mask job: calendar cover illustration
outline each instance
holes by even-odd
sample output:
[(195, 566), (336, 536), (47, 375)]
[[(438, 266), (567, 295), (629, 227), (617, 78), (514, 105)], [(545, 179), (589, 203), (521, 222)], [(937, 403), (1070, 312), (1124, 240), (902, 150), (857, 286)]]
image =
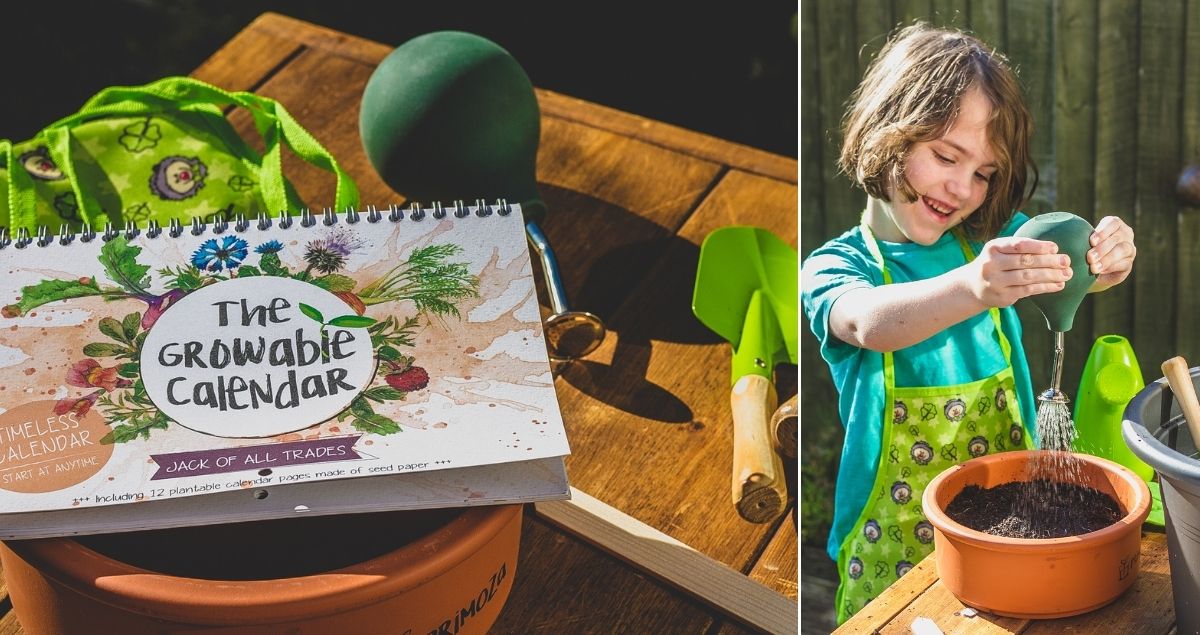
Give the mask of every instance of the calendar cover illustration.
[[(536, 292), (519, 209), (502, 215), (483, 205), (464, 218), (443, 214), (347, 216), (176, 231), (115, 231), (58, 242), (9, 244), (0, 250), (0, 408), (0, 514), (90, 508), (252, 490), (262, 499), (279, 486), (319, 482), (353, 500), (356, 481), (385, 477), (392, 500), (356, 502), (384, 509), (521, 499), (521, 480), (540, 481), (527, 490), (532, 498), (559, 497), (567, 491), (560, 461), (568, 450), (543, 340)], [(471, 478), (455, 471), (479, 466), (512, 467), (511, 479)], [(404, 489), (409, 482), (423, 493), (416, 502)], [(448, 487), (436, 491), (441, 471)]]

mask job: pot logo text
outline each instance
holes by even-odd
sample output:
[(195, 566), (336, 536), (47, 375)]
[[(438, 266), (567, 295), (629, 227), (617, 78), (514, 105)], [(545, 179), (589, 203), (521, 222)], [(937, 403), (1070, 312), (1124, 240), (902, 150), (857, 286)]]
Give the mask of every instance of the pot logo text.
[(502, 563), (498, 571), (492, 574), (487, 585), (479, 590), (477, 594), (464, 603), (463, 607), (448, 618), (442, 621), (438, 627), (429, 631), (427, 635), (456, 635), (468, 622), (473, 617), (492, 601), (497, 591), (507, 577), (507, 571), (506, 564)]

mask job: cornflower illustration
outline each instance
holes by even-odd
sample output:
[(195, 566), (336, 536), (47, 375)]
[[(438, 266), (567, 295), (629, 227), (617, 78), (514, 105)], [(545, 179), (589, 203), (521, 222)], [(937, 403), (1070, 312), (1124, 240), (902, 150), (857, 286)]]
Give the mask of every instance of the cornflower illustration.
[(192, 255), (191, 262), (198, 269), (216, 272), (226, 269), (232, 270), (239, 266), (248, 254), (248, 244), (244, 239), (228, 236), (218, 239), (214, 238), (206, 240)]

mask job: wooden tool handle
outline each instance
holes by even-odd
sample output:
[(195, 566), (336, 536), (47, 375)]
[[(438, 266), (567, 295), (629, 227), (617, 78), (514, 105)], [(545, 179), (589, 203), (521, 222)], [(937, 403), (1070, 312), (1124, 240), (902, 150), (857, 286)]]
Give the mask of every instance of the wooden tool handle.
[(1180, 355), (1162, 363), (1162, 370), (1183, 413), (1194, 442), (1200, 445), (1200, 406), (1187, 362)]
[(798, 454), (798, 395), (794, 395), (777, 408), (771, 419), (770, 426), (775, 444), (783, 456), (795, 459)]
[(732, 485), (732, 497), (739, 514), (749, 522), (764, 523), (773, 520), (783, 511), (787, 501), (786, 483), (781, 460), (773, 448), (767, 421), (776, 404), (776, 392), (770, 380), (759, 375), (750, 374), (741, 377), (732, 388), (731, 397), (734, 430)]

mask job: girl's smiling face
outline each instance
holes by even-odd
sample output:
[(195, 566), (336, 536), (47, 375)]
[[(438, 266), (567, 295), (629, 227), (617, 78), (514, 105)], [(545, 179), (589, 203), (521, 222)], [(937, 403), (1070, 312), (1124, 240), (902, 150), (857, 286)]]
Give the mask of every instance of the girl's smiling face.
[(907, 202), (894, 184), (889, 188), (890, 202), (880, 201), (879, 213), (868, 213), (868, 221), (873, 231), (881, 239), (893, 242), (912, 242), (924, 245), (933, 244), (949, 229), (957, 225), (980, 207), (986, 197), (991, 176), (997, 169), (989, 141), (987, 128), (991, 115), (991, 104), (976, 87), (964, 93), (957, 120), (940, 139), (915, 143), (910, 150), (905, 167), (906, 179), (918, 195), (915, 201)]

